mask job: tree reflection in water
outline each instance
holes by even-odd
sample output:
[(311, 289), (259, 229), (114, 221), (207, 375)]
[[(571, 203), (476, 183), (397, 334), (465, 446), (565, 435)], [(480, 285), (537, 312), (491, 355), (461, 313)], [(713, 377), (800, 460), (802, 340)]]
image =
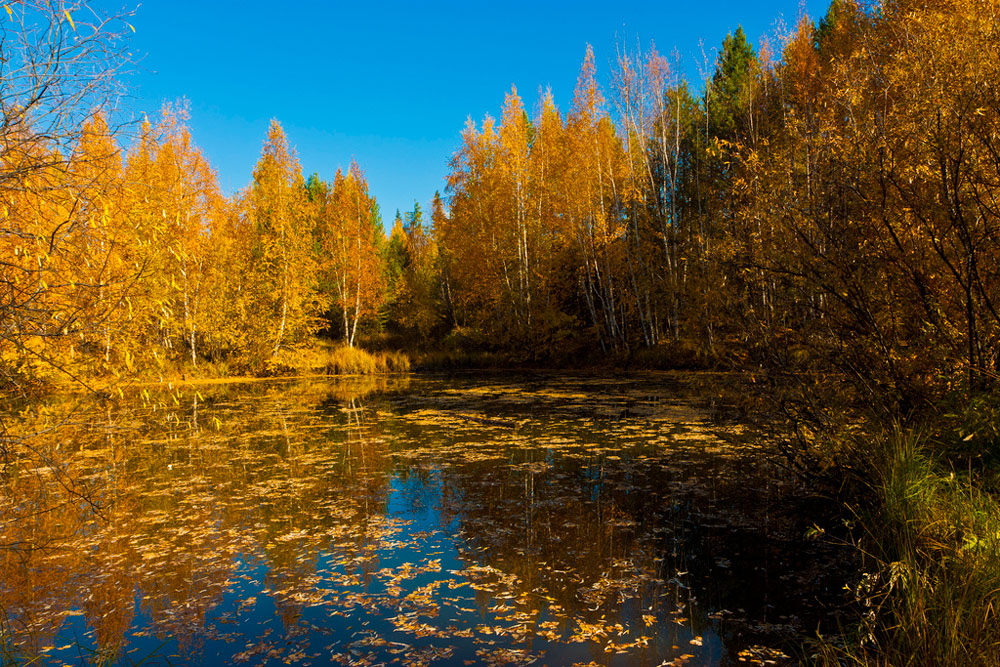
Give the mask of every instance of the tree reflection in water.
[[(827, 619), (822, 605), (842, 583), (829, 565), (839, 555), (829, 546), (801, 541), (803, 519), (786, 510), (796, 491), (794, 483), (772, 464), (766, 447), (742, 425), (715, 420), (705, 401), (660, 376), (610, 382), (606, 378), (551, 376), (543, 378), (401, 379), (349, 384), (312, 381), (205, 386), (75, 410), (46, 436), (63, 469), (58, 475), (27, 454), (7, 466), (4, 481), (0, 590), (10, 632), (20, 654), (57, 663), (91, 650), (106, 659), (136, 659), (152, 652), (174, 663), (263, 662), (458, 664), (736, 664), (774, 659)], [(56, 402), (20, 423), (29, 432), (61, 412)]]

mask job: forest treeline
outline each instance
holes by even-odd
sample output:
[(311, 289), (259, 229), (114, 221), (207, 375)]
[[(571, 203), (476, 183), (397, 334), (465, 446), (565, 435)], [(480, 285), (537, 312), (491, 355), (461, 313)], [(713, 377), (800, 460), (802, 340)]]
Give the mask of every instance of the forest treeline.
[(560, 111), (545, 91), (530, 113), (515, 89), (507, 95), (500, 116), (466, 125), (443, 198), (436, 194), (428, 217), (416, 206), (387, 229), (358, 164), (326, 181), (304, 175), (279, 124), (273, 121), (249, 186), (230, 197), (221, 195), (215, 173), (191, 140), (182, 110), (167, 108), (159, 120), (144, 122), (125, 148), (103, 115), (91, 115), (69, 142), (55, 142), (24, 113), (3, 129), (1, 367), (13, 379), (41, 365), (56, 365), (71, 373), (147, 370), (169, 363), (227, 362), (232, 369), (259, 370), (320, 334), (348, 344), (380, 332), (407, 346), (460, 346), (504, 352), (516, 360), (575, 359), (598, 352), (635, 355), (647, 350), (797, 367), (838, 366), (903, 406), (956, 382), (982, 383), (995, 376), (1000, 330), (998, 220), (1000, 73), (994, 2), (918, 2), (899, 0), (873, 6), (835, 0), (818, 24), (806, 18), (756, 51), (740, 29), (726, 38), (704, 82), (687, 82), (679, 63), (654, 51), (621, 53), (602, 88), (589, 47), (569, 111)]
[(620, 55), (607, 94), (596, 83), (593, 56), (588, 52), (569, 113), (561, 114), (546, 93), (530, 118), (515, 90), (507, 96), (501, 117), (468, 126), (452, 164), (450, 214), (435, 223), (445, 306), (454, 323), (481, 329), (512, 346), (556, 348), (579, 336), (611, 351), (692, 343), (702, 351), (723, 347), (759, 362), (793, 368), (805, 361), (848, 369), (870, 389), (905, 407), (956, 381), (984, 382), (996, 373), (1000, 255), (997, 200), (1000, 158), (996, 3), (892, 1), (869, 7), (836, 0), (818, 25), (804, 18), (786, 38), (757, 54), (739, 30), (727, 38), (701, 91), (680, 77), (677, 66), (655, 52)]
[[(82, 364), (92, 372), (148, 371), (179, 357), (196, 366), (203, 359), (234, 359), (235, 368), (258, 368), (284, 348), (302, 344), (335, 312), (339, 334), (352, 344), (359, 321), (377, 309), (384, 296), (385, 276), (379, 260), (381, 229), (378, 208), (357, 165), (326, 183), (315, 177), (306, 180), (279, 124), (273, 121), (249, 186), (232, 197), (221, 196), (216, 176), (183, 125), (183, 112), (167, 108), (157, 123), (144, 122), (136, 140), (123, 153), (100, 115), (88, 120), (68, 158), (52, 158), (29, 174), (20, 188), (3, 191), (6, 232), (2, 237), (6, 279), (5, 332), (7, 372), (44, 360), (78, 373)], [(47, 148), (41, 140), (29, 146), (43, 155)]]

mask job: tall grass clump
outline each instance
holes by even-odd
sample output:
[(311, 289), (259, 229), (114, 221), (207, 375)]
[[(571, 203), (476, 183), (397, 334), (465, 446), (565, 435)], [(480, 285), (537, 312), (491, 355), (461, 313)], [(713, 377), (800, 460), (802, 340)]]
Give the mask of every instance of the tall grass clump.
[(870, 448), (870, 469), (863, 471), (869, 492), (868, 507), (858, 514), (861, 535), (859, 541), (867, 561), (865, 571), (854, 590), (862, 617), (856, 633), (846, 647), (823, 646), (818, 656), (821, 663), (894, 666), (919, 665), (973, 666), (1000, 664), (1000, 509), (995, 498), (979, 489), (973, 475), (949, 470), (934, 457), (929, 438), (923, 433), (897, 427), (871, 442), (857, 446)]
[(410, 367), (409, 357), (400, 352), (386, 352), (370, 353), (364, 350), (343, 346), (339, 346), (328, 350), (326, 358), (325, 372), (330, 375), (354, 375), (377, 374), (408, 371)]
[(315, 344), (297, 349), (281, 350), (268, 364), (267, 372), (271, 375), (289, 374), (293, 375), (312, 374), (343, 375), (369, 375), (407, 372), (411, 369), (408, 355), (397, 351), (369, 352), (360, 348), (324, 341)]
[(410, 366), (409, 358), (403, 353), (395, 351), (371, 353), (359, 348), (354, 348), (341, 345), (327, 350), (323, 368), (325, 373), (331, 375), (367, 375), (409, 371)]

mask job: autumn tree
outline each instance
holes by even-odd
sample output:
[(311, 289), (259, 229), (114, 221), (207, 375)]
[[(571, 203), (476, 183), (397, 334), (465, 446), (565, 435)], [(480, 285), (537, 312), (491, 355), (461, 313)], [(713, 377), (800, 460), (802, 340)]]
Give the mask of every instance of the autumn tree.
[(224, 199), (214, 212), (206, 233), (208, 238), (203, 284), (203, 332), (202, 351), (215, 360), (233, 360), (239, 367), (248, 356), (249, 350), (267, 345), (266, 339), (261, 341), (261, 332), (250, 330), (248, 323), (255, 320), (256, 303), (254, 242), (256, 231), (246, 213), (245, 193), (238, 193), (233, 197)]
[(146, 344), (161, 346), (163, 354), (170, 354), (177, 347), (186, 346), (188, 359), (197, 366), (199, 335), (205, 333), (205, 283), (209, 253), (208, 236), (215, 216), (220, 215), (224, 209), (215, 174), (199, 150), (193, 145), (190, 133), (184, 125), (186, 110), (167, 106), (157, 126), (147, 123), (139, 140), (130, 152), (125, 176), (131, 216), (136, 218), (137, 242), (143, 246), (151, 268), (151, 279), (146, 281), (144, 299), (150, 312), (148, 326), (154, 327)]
[[(418, 202), (414, 202), (413, 210), (404, 214), (401, 227), (403, 258), (396, 296), (395, 317), (397, 324), (401, 329), (415, 334), (418, 341), (427, 342), (441, 317), (441, 288), (438, 257), (438, 247), (432, 229), (425, 219), (423, 211)], [(435, 223), (441, 221), (442, 206), (439, 197), (436, 193), (433, 210)]]
[(148, 276), (149, 268), (146, 257), (138, 247), (134, 219), (125, 211), (122, 173), (123, 165), (121, 150), (110, 133), (107, 123), (102, 116), (95, 116), (87, 122), (70, 158), (69, 168), (82, 195), (74, 202), (76, 214), (80, 216), (82, 261), (77, 280), (89, 286), (91, 297), (88, 301), (86, 324), (78, 333), (84, 347), (92, 346), (100, 349), (106, 368), (111, 364), (113, 350), (128, 366), (132, 366), (131, 355), (136, 346), (135, 309), (131, 307), (131, 299), (137, 285)]
[(254, 357), (274, 356), (284, 346), (300, 343), (316, 326), (316, 315), (320, 307), (315, 290), (315, 264), (312, 253), (312, 230), (308, 219), (304, 181), (298, 162), (279, 123), (272, 119), (260, 158), (254, 170), (252, 182), (242, 199), (243, 211), (251, 231), (251, 278), (246, 287), (253, 305), (246, 313), (245, 327), (258, 333), (251, 343)]
[(593, 49), (589, 47), (578, 78), (573, 104), (566, 122), (569, 150), (573, 157), (567, 167), (567, 184), (575, 183), (575, 196), (565, 198), (566, 214), (571, 221), (579, 263), (579, 278), (583, 298), (602, 347), (615, 350), (628, 347), (629, 338), (629, 300), (625, 293), (624, 259), (621, 241), (625, 234), (627, 202), (635, 193), (627, 188), (627, 167), (625, 150), (604, 107), (604, 97), (597, 83)]
[(64, 367), (61, 353), (74, 346), (69, 340), (87, 326), (101, 324), (85, 314), (94, 297), (92, 285), (77, 279), (77, 268), (86, 260), (99, 261), (99, 257), (86, 255), (95, 245), (88, 239), (91, 217), (82, 211), (87, 191), (86, 176), (73, 176), (71, 160), (80, 163), (79, 147), (88, 131), (87, 119), (111, 110), (119, 93), (118, 74), (128, 64), (126, 15), (104, 17), (85, 3), (30, 1), (8, 4), (3, 15), (3, 66), (0, 76), (0, 197), (3, 201), (0, 237), (0, 372), (14, 382), (32, 365)]
[[(911, 407), (961, 373), (972, 388), (994, 373), (997, 328), (995, 251), (998, 238), (990, 185), (997, 179), (993, 147), (996, 103), (986, 82), (998, 65), (989, 48), (997, 28), (979, 3), (936, 4), (891, 3), (875, 13), (849, 1), (834, 2), (817, 28), (804, 18), (790, 36), (772, 72), (779, 93), (754, 99), (777, 100), (780, 116), (755, 125), (765, 142), (749, 134), (737, 138), (738, 160), (727, 178), (741, 195), (730, 199), (745, 232), (754, 221), (768, 221), (773, 233), (741, 236), (741, 264), (754, 268), (755, 291), (769, 281), (775, 330), (847, 370), (898, 407)], [(739, 301), (757, 309), (752, 289)]]
[(435, 230), (446, 261), (451, 269), (451, 277), (455, 298), (455, 309), (459, 319), (473, 326), (487, 327), (494, 322), (501, 323), (507, 321), (499, 287), (506, 284), (503, 275), (504, 261), (498, 247), (497, 224), (494, 210), (495, 198), (492, 191), (495, 180), (493, 169), (496, 138), (493, 118), (487, 117), (479, 130), (470, 118), (462, 134), (462, 146), (452, 158), (448, 185), (451, 199), (451, 211), (446, 221)]
[(346, 175), (338, 170), (332, 185), (327, 187), (316, 186), (319, 207), (317, 211), (316, 236), (318, 243), (318, 261), (321, 285), (330, 290), (342, 321), (344, 340), (349, 346), (354, 347), (359, 322), (366, 319), (374, 321), (386, 297), (386, 276), (380, 252), (381, 239), (384, 235), (378, 206), (374, 198), (370, 196), (366, 180), (359, 166), (354, 162)]

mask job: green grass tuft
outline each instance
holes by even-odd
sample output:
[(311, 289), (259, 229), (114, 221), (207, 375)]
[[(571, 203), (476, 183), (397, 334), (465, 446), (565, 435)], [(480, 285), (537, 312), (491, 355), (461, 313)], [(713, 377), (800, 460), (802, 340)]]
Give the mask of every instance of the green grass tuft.
[(822, 646), (817, 657), (822, 664), (893, 665), (999, 665), (1000, 657), (1000, 505), (967, 474), (952, 472), (935, 459), (930, 441), (924, 433), (895, 428), (872, 442), (858, 444), (871, 452), (870, 469), (863, 472), (870, 486), (872, 506), (858, 516), (864, 532), (859, 541), (867, 558), (867, 568), (854, 589), (863, 617), (848, 647)]

